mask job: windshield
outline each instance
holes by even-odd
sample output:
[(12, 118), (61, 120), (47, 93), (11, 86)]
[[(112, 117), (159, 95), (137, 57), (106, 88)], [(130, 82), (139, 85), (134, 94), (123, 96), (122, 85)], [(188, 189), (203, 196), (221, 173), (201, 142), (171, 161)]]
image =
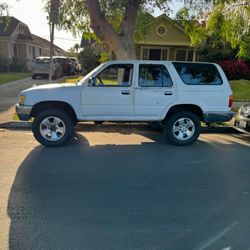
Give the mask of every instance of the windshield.
[(35, 62), (37, 64), (49, 64), (50, 62), (50, 58), (37, 58)]
[(102, 67), (103, 67), (104, 64), (100, 64), (99, 66), (94, 69), (85, 76), (83, 77), (79, 83), (80, 84), (82, 84), (88, 80), (91, 76), (95, 74), (95, 72), (96, 72)]

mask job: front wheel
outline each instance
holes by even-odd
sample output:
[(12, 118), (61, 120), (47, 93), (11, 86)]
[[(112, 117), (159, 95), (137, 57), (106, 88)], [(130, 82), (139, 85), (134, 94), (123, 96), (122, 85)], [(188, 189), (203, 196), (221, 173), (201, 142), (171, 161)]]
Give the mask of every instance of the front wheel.
[(32, 126), (32, 129), (35, 139), (43, 145), (49, 147), (62, 146), (66, 144), (70, 139), (72, 135), (73, 131), (73, 122), (69, 115), (66, 113), (60, 110), (52, 109), (54, 110), (50, 110), (44, 111), (36, 116)]
[(201, 129), (199, 117), (195, 114), (189, 111), (179, 111), (178, 113), (174, 114), (167, 118), (163, 125), (164, 133), (167, 140), (172, 144), (182, 146), (190, 145), (196, 141), (200, 134), (200, 127)]

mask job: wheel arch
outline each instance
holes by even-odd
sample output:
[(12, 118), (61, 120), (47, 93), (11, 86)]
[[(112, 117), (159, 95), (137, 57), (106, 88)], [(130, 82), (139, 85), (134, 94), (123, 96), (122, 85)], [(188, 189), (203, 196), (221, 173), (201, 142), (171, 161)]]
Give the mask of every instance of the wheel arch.
[(31, 115), (29, 116), (34, 117), (35, 117), (41, 112), (47, 109), (56, 109), (61, 110), (67, 113), (72, 119), (75, 124), (77, 121), (77, 117), (75, 112), (72, 106), (66, 102), (60, 101), (43, 101), (34, 105), (33, 109), (32, 107)]
[(179, 104), (172, 106), (168, 111), (165, 116), (164, 121), (170, 116), (175, 113), (177, 112), (184, 111), (189, 111), (195, 114), (199, 117), (200, 121), (204, 121), (204, 117), (202, 109), (200, 106), (193, 104)]

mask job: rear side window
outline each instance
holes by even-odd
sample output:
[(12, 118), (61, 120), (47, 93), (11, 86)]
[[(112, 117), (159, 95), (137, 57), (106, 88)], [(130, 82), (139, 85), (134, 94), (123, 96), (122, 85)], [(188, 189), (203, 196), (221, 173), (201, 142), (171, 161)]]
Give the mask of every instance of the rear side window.
[(173, 64), (177, 72), (184, 83), (188, 85), (220, 85), (222, 84), (222, 80), (220, 75), (217, 69), (214, 64), (198, 63), (184, 63), (174, 62)]
[(139, 86), (144, 87), (167, 87), (172, 86), (172, 81), (170, 77), (169, 73), (164, 65), (163, 65), (142, 64), (139, 67)]

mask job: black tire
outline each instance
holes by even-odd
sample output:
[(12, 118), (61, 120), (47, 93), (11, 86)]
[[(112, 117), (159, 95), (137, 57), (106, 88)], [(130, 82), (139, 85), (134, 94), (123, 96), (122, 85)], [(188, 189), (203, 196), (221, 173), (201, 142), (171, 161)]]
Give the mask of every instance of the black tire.
[(34, 74), (32, 74), (32, 79), (36, 79), (37, 76)]
[[(166, 138), (171, 144), (180, 146), (184, 146), (189, 145), (195, 142), (199, 136), (200, 134), (201, 127), (199, 117), (195, 114), (189, 111), (183, 110), (184, 111), (179, 111), (166, 118), (165, 122), (163, 124), (163, 128), (164, 134)], [(174, 130), (174, 124), (175, 128), (179, 128), (175, 131)], [(183, 127), (181, 123), (181, 122), (183, 121)]]
[[(46, 110), (37, 115), (34, 120), (32, 127), (32, 131), (34, 136), (38, 142), (45, 146), (50, 147), (64, 146), (71, 138), (73, 133), (74, 124), (70, 116), (66, 113), (60, 110), (54, 109), (50, 109), (52, 110)], [(51, 123), (50, 122), (51, 125), (56, 122), (53, 119), (53, 118), (61, 121), (58, 125), (59, 128), (64, 130), (64, 132), (60, 133), (62, 132), (53, 131), (55, 136), (59, 136), (56, 140), (52, 140), (54, 139), (49, 137), (48, 135), (46, 139), (41, 133), (40, 127), (45, 126), (46, 129), (46, 127), (43, 122), (47, 119), (49, 119)], [(51, 136), (52, 138), (52, 134), (51, 132)], [(49, 130), (52, 131), (53, 129)]]

